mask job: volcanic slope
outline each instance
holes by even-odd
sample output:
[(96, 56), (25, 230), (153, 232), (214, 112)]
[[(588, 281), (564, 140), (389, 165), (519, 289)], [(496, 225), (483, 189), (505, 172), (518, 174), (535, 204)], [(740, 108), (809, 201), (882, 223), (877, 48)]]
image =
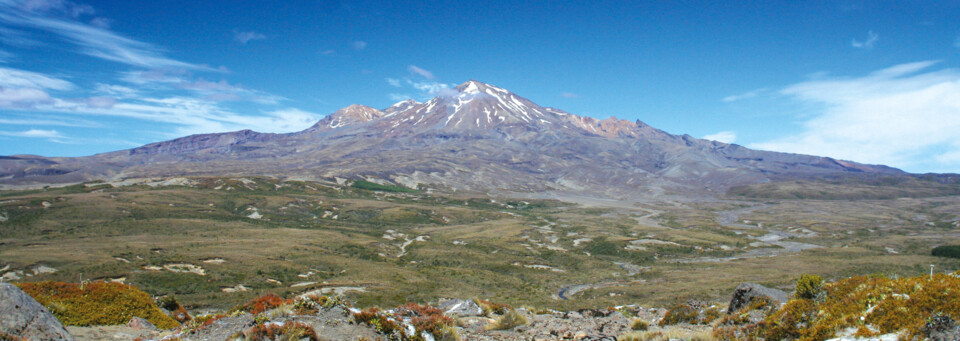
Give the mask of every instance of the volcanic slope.
[(0, 184), (13, 185), (59, 183), (155, 176), (208, 175), (260, 175), (302, 179), (360, 178), (391, 182), (414, 188), (421, 186), (450, 190), (539, 192), (546, 191), (567, 191), (613, 196), (650, 195), (664, 193), (721, 193), (730, 187), (786, 179), (812, 179), (850, 175), (903, 175), (896, 169), (814, 156), (758, 151), (735, 145), (670, 134), (645, 124), (612, 118), (603, 120), (575, 115), (555, 108), (543, 107), (505, 89), (471, 80), (426, 102), (403, 101), (383, 110), (353, 104), (328, 116), (304, 131), (286, 134), (267, 134), (247, 130), (224, 133), (195, 135), (114, 152), (74, 158), (50, 158), (22, 155), (0, 158)]

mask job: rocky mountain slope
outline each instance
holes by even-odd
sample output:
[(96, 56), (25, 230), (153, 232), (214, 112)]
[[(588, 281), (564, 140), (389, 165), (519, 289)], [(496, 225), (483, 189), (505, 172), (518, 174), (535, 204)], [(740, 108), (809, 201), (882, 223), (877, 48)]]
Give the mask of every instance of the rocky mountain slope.
[(558, 109), (540, 106), (503, 88), (471, 80), (424, 103), (406, 100), (383, 110), (355, 104), (335, 112), (304, 131), (286, 134), (266, 134), (247, 130), (224, 133), (195, 135), (119, 151), (78, 158), (52, 158), (19, 155), (0, 158), (0, 186), (64, 183), (101, 179), (110, 180), (134, 177), (188, 175), (261, 175), (303, 179), (360, 178), (392, 182), (414, 188), (421, 185), (443, 189), (485, 191), (577, 191), (609, 196), (655, 195), (665, 193), (717, 193), (735, 185), (762, 183), (775, 179), (808, 179), (826, 176), (904, 174), (897, 169), (813, 156), (751, 150), (740, 146), (670, 134), (639, 121), (633, 122), (611, 118), (603, 120), (575, 115)]

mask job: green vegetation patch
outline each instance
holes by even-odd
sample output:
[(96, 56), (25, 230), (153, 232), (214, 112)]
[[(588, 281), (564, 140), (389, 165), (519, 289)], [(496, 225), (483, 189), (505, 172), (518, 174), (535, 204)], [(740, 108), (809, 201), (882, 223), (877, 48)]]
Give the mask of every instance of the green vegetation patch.
[(367, 181), (361, 180), (357, 180), (351, 184), (351, 187), (361, 189), (369, 190), (374, 191), (395, 192), (414, 193), (419, 192), (417, 191), (406, 187), (395, 185), (383, 185)]
[(931, 251), (933, 256), (953, 258), (960, 258), (960, 245), (946, 245), (942, 246), (938, 246)]
[(172, 318), (162, 313), (147, 293), (140, 290), (133, 286), (117, 283), (91, 283), (83, 285), (71, 283), (48, 281), (33, 283), (21, 283), (17, 285), (53, 313), (63, 324), (75, 326), (110, 325), (126, 324), (133, 317), (144, 318), (159, 328), (167, 329), (176, 327), (180, 324)]

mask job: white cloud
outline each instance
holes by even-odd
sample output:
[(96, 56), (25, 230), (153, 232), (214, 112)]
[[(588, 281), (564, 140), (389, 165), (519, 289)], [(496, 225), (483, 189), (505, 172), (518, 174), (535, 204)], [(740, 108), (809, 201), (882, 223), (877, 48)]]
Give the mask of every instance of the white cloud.
[(366, 48), (367, 46), (367, 42), (363, 41), (355, 41), (351, 43), (351, 46), (356, 50), (362, 50)]
[(31, 107), (39, 103), (49, 102), (52, 100), (50, 95), (43, 90), (30, 88), (8, 88), (0, 87), (0, 108), (10, 108)]
[(390, 78), (386, 78), (387, 83), (392, 86), (395, 87), (402, 87), (401, 81), (400, 79)]
[(411, 65), (408, 67), (408, 71), (415, 74), (419, 75), (425, 78), (430, 80), (434, 79), (434, 77), (433, 73), (429, 71), (419, 67), (415, 65)]
[(439, 93), (441, 90), (446, 89), (451, 87), (453, 85), (432, 81), (414, 82), (410, 80), (407, 80), (408, 84), (412, 86), (412, 87), (425, 93), (431, 95)]
[(0, 67), (0, 86), (5, 87), (43, 89), (62, 90), (69, 90), (75, 87), (73, 84), (67, 81), (49, 76), (39, 73), (9, 68)]
[(748, 99), (754, 98), (758, 96), (767, 92), (769, 90), (766, 88), (761, 88), (746, 92), (741, 94), (728, 96), (722, 99), (723, 102), (731, 102)]
[(570, 92), (562, 92), (561, 95), (562, 97), (567, 98), (578, 98), (581, 96), (577, 94)]
[(868, 31), (868, 35), (866, 41), (859, 41), (853, 38), (850, 45), (855, 48), (865, 49), (869, 49), (873, 48), (876, 43), (879, 39), (879, 36), (871, 30), (872, 31)]
[(769, 141), (751, 144), (751, 148), (827, 156), (860, 162), (890, 165), (910, 170), (950, 169), (960, 172), (960, 162), (953, 162), (956, 158), (955, 151), (960, 144), (960, 84), (960, 69), (946, 69), (927, 71), (937, 61), (927, 61), (893, 66), (861, 77), (812, 80), (792, 85), (779, 92), (784, 95), (789, 96), (818, 108), (803, 124), (803, 129), (800, 133)]
[(736, 133), (732, 131), (722, 131), (716, 133), (704, 136), (703, 139), (716, 141), (730, 144), (735, 142), (737, 137)]
[(50, 139), (63, 138), (64, 136), (55, 130), (30, 129), (25, 131), (0, 131), (0, 135), (7, 136), (15, 137), (38, 138), (46, 138)]
[(112, 24), (112, 20), (106, 18), (98, 17), (91, 20), (89, 21), (90, 25), (104, 29), (109, 29), (111, 24)]
[(135, 66), (151, 68), (170, 67), (216, 71), (206, 66), (189, 63), (165, 57), (160, 49), (150, 44), (121, 36), (102, 27), (86, 24), (75, 20), (59, 18), (48, 14), (50, 9), (63, 8), (75, 18), (82, 14), (95, 12), (91, 7), (82, 5), (64, 5), (69, 3), (62, 1), (51, 1), (28, 1), (37, 5), (26, 5), (11, 1), (0, 1), (0, 25), (5, 33), (5, 40), (14, 39), (16, 43), (30, 44), (34, 43), (23, 37), (21, 29), (25, 28), (41, 30), (58, 36), (71, 43), (80, 47), (80, 53), (106, 60)]
[(49, 126), (83, 127), (96, 127), (101, 126), (96, 123), (84, 120), (77, 120), (72, 118), (48, 116), (44, 118), (0, 118), (0, 124), (15, 125)]
[(249, 31), (239, 32), (235, 31), (234, 36), (234, 40), (242, 44), (246, 44), (253, 40), (261, 40), (268, 38), (264, 34), (254, 31)]

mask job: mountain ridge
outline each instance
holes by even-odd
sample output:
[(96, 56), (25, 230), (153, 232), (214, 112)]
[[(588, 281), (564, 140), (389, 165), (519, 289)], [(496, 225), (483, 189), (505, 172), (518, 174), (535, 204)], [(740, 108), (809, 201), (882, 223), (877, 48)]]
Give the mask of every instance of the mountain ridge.
[(442, 92), (427, 102), (402, 101), (383, 109), (354, 104), (334, 112), (303, 131), (283, 134), (261, 133), (250, 130), (186, 136), (130, 149), (75, 158), (37, 158), (0, 160), (0, 184), (55, 183), (126, 178), (134, 176), (161, 176), (239, 174), (302, 178), (373, 177), (413, 187), (422, 185), (457, 190), (582, 191), (622, 195), (675, 192), (708, 193), (739, 185), (768, 182), (776, 178), (804, 178), (842, 174), (880, 174), (901, 175), (906, 173), (887, 166), (869, 165), (823, 157), (752, 150), (741, 146), (668, 133), (638, 121), (633, 122), (616, 118), (596, 119), (542, 106), (502, 88), (472, 80)]

